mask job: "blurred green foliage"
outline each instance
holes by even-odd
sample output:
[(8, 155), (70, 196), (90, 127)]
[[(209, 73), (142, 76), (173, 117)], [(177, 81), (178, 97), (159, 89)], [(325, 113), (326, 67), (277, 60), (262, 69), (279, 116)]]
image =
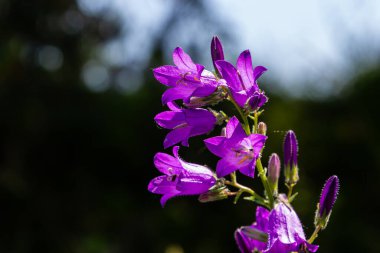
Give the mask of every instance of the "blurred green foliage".
[[(152, 158), (156, 152), (163, 151), (162, 142), (166, 132), (154, 125), (153, 116), (163, 110), (160, 99), (163, 88), (153, 78), (150, 69), (142, 70), (145, 77), (145, 84), (137, 93), (127, 95), (112, 89), (100, 93), (92, 92), (84, 86), (81, 76), (82, 66), (93, 57), (93, 50), (119, 35), (120, 27), (118, 23), (100, 16), (90, 17), (81, 12), (74, 1), (42, 1), (2, 0), (0, 4), (0, 184), (0, 252), (20, 253), (35, 252), (68, 253), (134, 252), (171, 253), (192, 252), (237, 252), (233, 236), (234, 229), (254, 221), (254, 205), (241, 200), (235, 207), (230, 200), (207, 204), (199, 204), (195, 197), (172, 199), (163, 210), (159, 204), (159, 197), (148, 193), (146, 188), (150, 179), (158, 175), (152, 163)], [(295, 190), (301, 193), (294, 203), (308, 234), (312, 232), (313, 215), (322, 185), (331, 174), (337, 174), (341, 181), (341, 191), (329, 225), (317, 240), (321, 252), (380, 252), (377, 192), (380, 170), (380, 116), (378, 111), (380, 107), (380, 67), (378, 66), (356, 77), (340, 96), (319, 101), (297, 100), (269, 94), (270, 99), (263, 117), (268, 126), (269, 139), (264, 154), (264, 163), (272, 151), (281, 154), (284, 131), (294, 129), (300, 142), (300, 183)], [(191, 149), (182, 148), (180, 152), (186, 160), (215, 166), (216, 160), (202, 146), (202, 139), (190, 140)], [(58, 68), (50, 69), (40, 60), (41, 50), (47, 45), (60, 49), (63, 59)], [(69, 28), (58, 21), (69, 11), (83, 19), (83, 26)], [(149, 67), (163, 64), (161, 48), (158, 43)], [(251, 184), (247, 177), (239, 176), (244, 183)], [(254, 182), (259, 189), (261, 184)]]

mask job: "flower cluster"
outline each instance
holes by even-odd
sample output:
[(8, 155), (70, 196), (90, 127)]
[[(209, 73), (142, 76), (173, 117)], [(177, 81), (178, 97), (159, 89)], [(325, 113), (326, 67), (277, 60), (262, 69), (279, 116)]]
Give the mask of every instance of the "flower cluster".
[[(245, 194), (244, 200), (253, 201), (258, 205), (256, 209), (256, 220), (251, 226), (242, 226), (235, 231), (235, 237), (239, 250), (244, 253), (261, 252), (276, 253), (299, 252), (316, 252), (319, 246), (312, 244), (320, 231), (326, 227), (338, 193), (339, 181), (337, 176), (330, 177), (323, 188), (316, 212), (315, 221), (315, 231), (307, 240), (301, 222), (291, 204), (298, 193), (293, 194), (293, 190), (299, 180), (298, 155), (298, 143), (295, 133), (290, 129), (285, 136), (283, 150), (285, 184), (288, 189), (287, 194), (279, 192), (278, 184), (281, 172), (281, 163), (279, 155), (273, 153), (269, 158), (267, 169), (262, 166), (261, 158), (267, 137), (266, 124), (258, 120), (263, 111), (262, 107), (268, 102), (268, 98), (258, 85), (258, 80), (267, 69), (262, 66), (253, 67), (250, 50), (245, 50), (239, 56), (235, 66), (224, 59), (222, 44), (218, 38), (214, 37), (211, 42), (211, 57), (215, 72), (207, 71), (204, 66), (193, 62), (190, 56), (177, 46), (173, 53), (173, 65), (166, 65), (155, 68), (153, 72), (156, 79), (169, 88), (162, 94), (162, 103), (169, 109), (155, 116), (156, 123), (161, 127), (170, 130), (163, 142), (164, 149), (173, 146), (173, 156), (165, 153), (157, 153), (154, 158), (154, 165), (163, 175), (156, 177), (149, 183), (148, 190), (153, 193), (162, 195), (160, 203), (163, 207), (168, 200), (176, 196), (199, 195), (199, 201), (203, 203), (233, 197), (235, 203)], [(211, 153), (220, 158), (214, 171), (208, 167), (184, 161), (179, 157), (179, 144), (188, 147), (190, 138), (211, 133), (216, 128), (221, 128), (221, 135), (203, 139), (205, 146)], [(251, 188), (237, 182), (237, 172), (251, 178), (259, 177), (265, 190), (262, 196)], [(236, 115), (228, 115), (224, 112), (215, 110), (212, 106), (225, 101), (229, 102), (235, 107)]]

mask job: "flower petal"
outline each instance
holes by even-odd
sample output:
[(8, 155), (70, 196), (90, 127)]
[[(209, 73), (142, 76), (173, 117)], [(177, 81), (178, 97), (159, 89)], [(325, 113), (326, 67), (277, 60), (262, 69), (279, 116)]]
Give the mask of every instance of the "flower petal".
[(215, 64), (219, 72), (226, 81), (228, 86), (229, 87), (234, 90), (238, 91), (243, 90), (243, 88), (237, 71), (234, 66), (230, 63), (226, 61), (222, 60), (220, 60), (215, 62)]
[(182, 172), (179, 177), (176, 189), (181, 192), (181, 195), (192, 195), (201, 194), (208, 191), (215, 183), (216, 181), (214, 177), (209, 175), (201, 174), (197, 174), (187, 173), (185, 176)]
[(184, 114), (180, 112), (170, 111), (165, 111), (156, 115), (154, 119), (157, 124), (161, 127), (168, 129), (172, 129), (182, 124), (184, 124), (186, 123)]
[(228, 141), (227, 142), (233, 145), (235, 144), (246, 137), (248, 137), (247, 136), (241, 124), (238, 119), (234, 116), (228, 122), (226, 126), (226, 136), (228, 139)]
[(177, 193), (178, 193), (178, 190), (176, 190), (176, 182), (171, 180), (172, 178), (171, 176), (163, 175), (161, 176), (159, 176), (151, 180), (148, 186), (148, 190), (153, 193), (158, 194)]
[(174, 49), (173, 55), (173, 59), (174, 63), (179, 69), (187, 71), (196, 72), (197, 72), (197, 67), (194, 63), (189, 55), (184, 52), (182, 48), (178, 47)]
[(225, 159), (220, 159), (217, 164), (216, 173), (218, 178), (223, 177), (230, 174), (238, 169), (235, 164), (231, 163), (229, 160)]
[(225, 141), (226, 137), (221, 136), (218, 136), (210, 138), (204, 140), (204, 142), (207, 148), (215, 155), (219, 157), (223, 157), (223, 142)]
[[(237, 70), (238, 70), (244, 86), (245, 91), (246, 90), (250, 90), (252, 86), (257, 86), (255, 82), (253, 69), (251, 55), (249, 50), (244, 50), (239, 56), (237, 62)], [(254, 89), (258, 89), (258, 86), (257, 88)]]
[(178, 128), (173, 130), (167, 134), (164, 140), (164, 147), (165, 149), (180, 142), (187, 141), (190, 135), (191, 128), (187, 127), (183, 127), (185, 128)]
[(177, 82), (181, 79), (181, 72), (177, 67), (168, 65), (165, 65), (154, 69), (153, 72), (155, 78), (162, 84), (169, 86), (176, 86)]
[(169, 175), (178, 174), (182, 169), (182, 167), (178, 159), (168, 154), (159, 152), (154, 157), (154, 164), (157, 169), (164, 174)]
[(256, 66), (253, 71), (253, 74), (255, 82), (259, 79), (262, 74), (268, 70), (265, 67), (261, 66)]
[(165, 91), (162, 96), (162, 104), (166, 104), (169, 102), (171, 102), (178, 99), (182, 99), (185, 101), (189, 101), (191, 96), (197, 87), (182, 85), (176, 87), (172, 88), (171, 88)]

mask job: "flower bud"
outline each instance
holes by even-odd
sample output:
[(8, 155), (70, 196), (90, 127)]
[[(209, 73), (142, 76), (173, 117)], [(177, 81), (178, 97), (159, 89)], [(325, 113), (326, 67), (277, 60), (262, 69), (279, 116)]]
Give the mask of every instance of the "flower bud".
[(263, 122), (259, 122), (257, 128), (258, 126), (258, 133), (264, 135), (266, 135), (267, 129), (267, 125)]
[(265, 96), (264, 92), (260, 92), (256, 91), (252, 96), (248, 98), (245, 105), (245, 109), (251, 111), (255, 111), (259, 109), (268, 101), (268, 97), (266, 96)]
[(291, 130), (289, 130), (286, 134), (284, 142), (283, 150), (284, 152), (284, 165), (285, 183), (288, 185), (294, 185), (298, 182), (299, 178), (298, 171), (297, 157), (298, 153), (298, 144), (295, 133)]
[(224, 60), (224, 54), (222, 45), (218, 37), (216, 36), (215, 35), (212, 39), (211, 44), (211, 55), (215, 71), (220, 78), (220, 74), (215, 64), (216, 61), (219, 60)]
[(275, 153), (273, 153), (270, 157), (268, 163), (268, 181), (272, 189), (273, 194), (276, 195), (278, 194), (278, 181), (280, 174), (280, 169), (281, 165), (279, 156)]
[(327, 225), (328, 221), (332, 211), (333, 206), (337, 198), (338, 193), (339, 189), (339, 181), (338, 177), (334, 175), (329, 178), (326, 182), (322, 190), (319, 203), (316, 211), (315, 220), (315, 226), (316, 226), (320, 225), (323, 230)]
[(228, 188), (224, 186), (220, 187), (211, 188), (208, 192), (201, 194), (198, 198), (198, 199), (201, 203), (205, 203), (210, 202), (221, 200), (228, 198), (230, 192)]

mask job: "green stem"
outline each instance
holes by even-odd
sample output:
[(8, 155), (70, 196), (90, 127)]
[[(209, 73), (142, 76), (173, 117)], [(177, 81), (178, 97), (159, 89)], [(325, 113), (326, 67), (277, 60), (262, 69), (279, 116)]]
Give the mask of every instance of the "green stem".
[(274, 206), (274, 201), (273, 194), (266, 176), (265, 173), (264, 169), (261, 162), (261, 161), (260, 157), (256, 162), (256, 166), (258, 170), (258, 173), (264, 187), (267, 194), (269, 201), (269, 203), (271, 210)]
[(314, 240), (318, 237), (318, 234), (321, 228), (322, 227), (318, 225), (315, 229), (313, 233), (310, 238), (309, 237), (308, 243), (312, 244)]
[(255, 133), (258, 133), (258, 114), (256, 111), (254, 114), (254, 129)]
[(243, 127), (247, 135), (251, 134), (251, 130), (250, 129), (248, 120), (246, 115), (244, 115), (244, 114), (239, 106), (233, 98), (230, 91), (225, 89), (225, 91), (227, 91), (229, 95), (229, 99), (235, 107), (243, 121)]
[(226, 186), (227, 185), (230, 185), (236, 188), (253, 196), (257, 199), (262, 202), (265, 202), (265, 199), (250, 188), (240, 184), (237, 182), (236, 173), (234, 172), (230, 174), (231, 180), (232, 181), (225, 181)]
[(288, 189), (288, 193), (287, 196), (288, 200), (291, 198), (294, 185), (295, 184), (289, 184), (291, 185), (286, 185)]

